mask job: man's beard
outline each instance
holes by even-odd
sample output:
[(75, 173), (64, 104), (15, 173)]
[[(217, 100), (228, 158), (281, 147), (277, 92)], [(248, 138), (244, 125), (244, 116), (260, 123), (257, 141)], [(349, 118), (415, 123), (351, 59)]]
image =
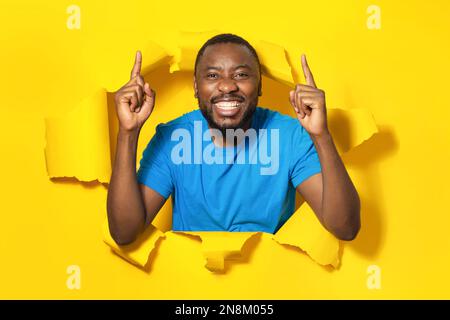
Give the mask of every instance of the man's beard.
[(203, 115), (207, 121), (210, 128), (219, 130), (225, 138), (227, 129), (234, 129), (232, 130), (242, 129), (247, 126), (250, 127), (252, 117), (256, 109), (257, 102), (251, 103), (244, 113), (240, 121), (235, 125), (221, 125), (214, 120), (213, 111), (212, 107), (208, 108), (207, 106), (201, 107), (199, 102), (199, 107)]

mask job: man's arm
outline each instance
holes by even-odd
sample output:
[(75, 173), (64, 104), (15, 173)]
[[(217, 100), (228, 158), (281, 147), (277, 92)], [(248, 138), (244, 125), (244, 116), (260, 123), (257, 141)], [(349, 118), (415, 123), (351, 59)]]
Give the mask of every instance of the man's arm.
[(167, 200), (155, 191), (142, 184), (138, 184), (136, 176), (136, 155), (137, 149), (138, 133), (122, 132), (119, 129), (116, 154), (111, 178), (108, 190), (107, 207), (109, 227), (111, 235), (117, 244), (122, 245), (128, 244), (134, 241), (144, 228), (148, 226)]
[(297, 84), (294, 92), (290, 91), (290, 101), (294, 108), (298, 119), (310, 136), (316, 148), (320, 161), (322, 173), (314, 175), (297, 186), (297, 190), (309, 204), (324, 227), (341, 240), (354, 240), (360, 228), (360, 200), (356, 190), (337, 151), (331, 135), (328, 129), (326, 115), (325, 95), (324, 91), (317, 88), (311, 71), (304, 55), (302, 55), (302, 67), (307, 85)]
[(153, 109), (155, 100), (155, 93), (144, 80), (140, 73), (142, 61), (141, 53), (137, 51), (135, 61), (131, 74), (130, 81), (121, 88), (115, 95), (116, 110), (119, 121), (119, 131), (117, 139), (117, 146), (113, 169), (108, 190), (107, 203), (107, 208), (109, 228), (112, 238), (120, 245), (128, 244), (134, 241), (138, 235), (153, 219), (165, 202), (165, 198), (148, 187), (138, 184), (136, 173), (136, 161), (137, 145), (140, 131), (143, 125), (150, 115)]
[(335, 147), (334, 143), (330, 134), (327, 134), (322, 137), (312, 139), (318, 153), (322, 169), (321, 173), (312, 176), (297, 186), (297, 190), (313, 210), (323, 226), (341, 240), (353, 240), (359, 231), (360, 227), (360, 200), (357, 192)]

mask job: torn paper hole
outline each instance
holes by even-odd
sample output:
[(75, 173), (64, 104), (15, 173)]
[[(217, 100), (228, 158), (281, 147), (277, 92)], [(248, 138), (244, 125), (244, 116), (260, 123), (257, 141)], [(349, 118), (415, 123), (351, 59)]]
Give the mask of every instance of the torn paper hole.
[[(45, 151), (48, 175), (52, 177), (74, 177), (82, 181), (93, 181), (108, 182), (111, 174), (110, 138), (109, 134), (106, 90), (100, 88), (95, 94), (87, 98), (64, 117), (46, 119), (46, 146)], [(305, 202), (272, 238), (278, 244), (295, 246), (306, 252), (313, 260), (322, 265), (330, 265), (337, 267), (339, 263), (339, 241), (323, 227)], [(378, 131), (373, 117), (367, 109), (356, 109), (348, 110), (328, 108), (328, 124), (339, 153), (347, 152), (372, 136)], [(203, 42), (219, 32), (211, 31), (204, 33), (185, 33), (180, 36), (179, 54), (173, 57), (169, 56), (163, 49), (153, 42), (143, 51), (143, 74), (151, 71), (162, 65), (170, 63), (170, 71), (192, 71), (197, 52)], [(206, 259), (206, 269), (215, 272), (223, 271), (226, 260), (241, 255), (244, 244), (256, 233), (212, 232), (184, 232), (199, 236), (202, 241), (202, 249)], [(148, 259), (157, 242), (164, 237), (170, 222), (170, 213), (167, 208), (160, 212), (153, 222), (159, 226), (151, 226), (132, 244), (125, 246), (118, 246), (110, 236), (106, 220), (104, 228), (104, 241), (119, 255), (134, 264), (144, 266), (149, 263)], [(259, 54), (265, 75), (279, 82), (289, 85), (293, 84), (291, 68), (287, 58), (285, 48), (261, 40), (254, 42)], [(115, 90), (119, 81), (104, 86)]]

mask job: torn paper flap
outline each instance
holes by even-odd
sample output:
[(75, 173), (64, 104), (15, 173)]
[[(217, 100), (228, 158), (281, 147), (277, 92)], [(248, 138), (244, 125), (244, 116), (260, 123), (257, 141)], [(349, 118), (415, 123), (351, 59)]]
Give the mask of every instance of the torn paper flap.
[(172, 203), (172, 196), (169, 196), (169, 197), (152, 221), (151, 224), (159, 230), (165, 233), (166, 232), (171, 231), (172, 227), (172, 210), (173, 212)]
[(202, 241), (202, 251), (206, 261), (205, 267), (212, 272), (222, 272), (225, 267), (225, 260), (233, 259), (241, 256), (244, 244), (253, 236), (262, 232), (225, 232), (205, 231), (199, 232), (181, 231), (177, 233), (182, 233), (200, 237)]
[(335, 267), (339, 266), (339, 240), (322, 226), (309, 205), (305, 202), (288, 220), (278, 231), (273, 237), (274, 240), (280, 244), (294, 246), (306, 252), (313, 260), (322, 265), (331, 265)]
[(328, 127), (331, 133), (337, 149), (340, 154), (347, 152), (372, 137), (378, 130), (373, 116), (370, 111), (364, 108), (350, 109), (349, 110), (336, 108), (327, 108)]
[(141, 50), (142, 56), (142, 60), (141, 75), (144, 76), (149, 73), (165, 65), (169, 66), (169, 63), (172, 58), (167, 52), (166, 50), (156, 43), (151, 41), (148, 45)]
[[(102, 62), (103, 67), (102, 68), (101, 85), (109, 92), (116, 92), (126, 83), (130, 80), (130, 75), (135, 59), (135, 52), (130, 51), (128, 63), (125, 59), (124, 63), (117, 66), (117, 58), (113, 55), (105, 55)], [(142, 54), (141, 76), (144, 76), (163, 66), (169, 66), (170, 62), (173, 57), (167, 52), (167, 50), (154, 41), (150, 41), (143, 48), (139, 48)]]
[(107, 219), (103, 225), (103, 239), (105, 243), (109, 245), (114, 252), (131, 263), (141, 267), (145, 267), (150, 261), (148, 260), (150, 255), (155, 248), (156, 244), (161, 238), (165, 238), (165, 234), (150, 224), (143, 233), (132, 243), (128, 245), (120, 246), (114, 241), (110, 234), (109, 227)]
[(74, 177), (81, 181), (90, 181), (97, 180), (101, 182), (108, 182), (111, 174), (110, 143), (106, 91), (101, 89), (81, 102), (72, 110), (68, 114), (58, 117), (49, 117), (45, 119), (46, 127), (46, 142), (45, 153), (47, 170), (49, 177)]
[(286, 50), (281, 46), (262, 40), (256, 41), (255, 49), (257, 52), (260, 62), (263, 74), (268, 77), (276, 81), (278, 81), (286, 85), (291, 87), (294, 85), (294, 81), (292, 77), (291, 68), (286, 56)]
[[(286, 57), (286, 52), (284, 48), (278, 45), (262, 40), (253, 40), (255, 49), (256, 50), (260, 61), (263, 74), (275, 80), (292, 87), (294, 82), (292, 77), (291, 68)], [(218, 30), (210, 30), (212, 31), (198, 32), (190, 32), (180, 31), (179, 49), (171, 65), (170, 70), (171, 73), (175, 71), (193, 71), (195, 66), (195, 60), (199, 50), (206, 41), (214, 36), (223, 33)]]
[(170, 69), (170, 73), (177, 71), (194, 71), (195, 61), (198, 52), (204, 43), (209, 39), (217, 35), (223, 33), (219, 30), (210, 30), (206, 31), (199, 32), (183, 31), (179, 32), (178, 50), (173, 59), (171, 63)]

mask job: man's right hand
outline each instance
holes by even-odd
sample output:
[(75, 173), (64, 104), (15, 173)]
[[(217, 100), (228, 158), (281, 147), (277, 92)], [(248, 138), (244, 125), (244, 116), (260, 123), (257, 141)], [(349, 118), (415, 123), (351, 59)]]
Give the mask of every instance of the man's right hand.
[(121, 130), (128, 131), (139, 131), (152, 112), (155, 102), (155, 91), (151, 89), (148, 83), (144, 82), (144, 78), (140, 75), (142, 60), (142, 56), (140, 51), (136, 51), (135, 62), (131, 74), (130, 81), (117, 91), (115, 95), (115, 100), (116, 110), (119, 121), (119, 126)]

